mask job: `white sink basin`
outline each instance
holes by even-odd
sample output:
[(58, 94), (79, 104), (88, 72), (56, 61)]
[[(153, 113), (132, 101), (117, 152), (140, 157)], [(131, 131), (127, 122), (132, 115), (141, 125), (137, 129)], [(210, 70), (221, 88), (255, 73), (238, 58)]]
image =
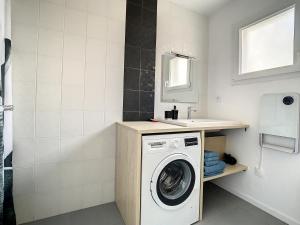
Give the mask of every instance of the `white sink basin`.
[(167, 120), (163, 119), (158, 121), (160, 121), (161, 122), (176, 125), (187, 127), (197, 127), (213, 125), (218, 125), (216, 124), (225, 125), (239, 125), (240, 123), (241, 122), (233, 121), (220, 120), (212, 119), (191, 119), (189, 120), (185, 119), (171, 120)]
[(207, 119), (192, 119), (190, 120), (182, 120), (183, 122), (188, 123), (200, 123), (198, 122), (204, 123), (202, 122), (209, 123), (217, 123), (222, 122), (221, 120)]

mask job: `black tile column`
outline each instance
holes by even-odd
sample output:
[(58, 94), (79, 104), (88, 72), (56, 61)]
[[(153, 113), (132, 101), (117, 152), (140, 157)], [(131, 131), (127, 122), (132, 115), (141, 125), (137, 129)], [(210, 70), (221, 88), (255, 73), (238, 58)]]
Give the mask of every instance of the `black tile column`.
[(157, 0), (127, 0), (126, 25), (125, 58), (124, 81), (123, 110), (123, 121), (142, 121), (151, 119), (154, 115), (155, 68), (156, 44), (156, 34), (157, 12)]

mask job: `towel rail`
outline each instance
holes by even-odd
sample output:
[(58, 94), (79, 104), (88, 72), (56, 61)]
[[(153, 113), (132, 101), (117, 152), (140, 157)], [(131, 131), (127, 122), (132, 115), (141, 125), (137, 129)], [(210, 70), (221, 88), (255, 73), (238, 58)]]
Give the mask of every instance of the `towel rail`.
[(0, 112), (9, 111), (14, 111), (14, 106), (12, 105), (0, 105)]

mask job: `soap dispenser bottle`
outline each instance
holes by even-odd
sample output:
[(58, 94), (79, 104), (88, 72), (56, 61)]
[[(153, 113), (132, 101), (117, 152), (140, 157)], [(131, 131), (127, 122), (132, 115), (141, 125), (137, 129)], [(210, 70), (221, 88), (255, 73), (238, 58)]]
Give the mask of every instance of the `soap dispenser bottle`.
[(172, 118), (173, 120), (177, 120), (178, 118), (178, 111), (175, 105), (172, 111)]

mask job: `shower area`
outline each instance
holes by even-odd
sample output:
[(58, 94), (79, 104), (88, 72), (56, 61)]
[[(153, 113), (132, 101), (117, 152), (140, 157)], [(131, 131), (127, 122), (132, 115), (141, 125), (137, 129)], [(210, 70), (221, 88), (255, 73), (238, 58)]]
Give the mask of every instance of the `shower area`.
[(0, 95), (0, 168), (0, 198), (1, 202), (0, 209), (0, 214), (1, 224), (13, 225), (16, 224), (12, 191), (13, 185), (12, 151), (13, 150), (12, 133), (12, 113), (13, 109), (12, 100), (12, 70), (10, 52), (11, 54), (11, 9), (10, 0), (0, 0), (0, 39), (1, 43), (0, 50), (1, 80)]

